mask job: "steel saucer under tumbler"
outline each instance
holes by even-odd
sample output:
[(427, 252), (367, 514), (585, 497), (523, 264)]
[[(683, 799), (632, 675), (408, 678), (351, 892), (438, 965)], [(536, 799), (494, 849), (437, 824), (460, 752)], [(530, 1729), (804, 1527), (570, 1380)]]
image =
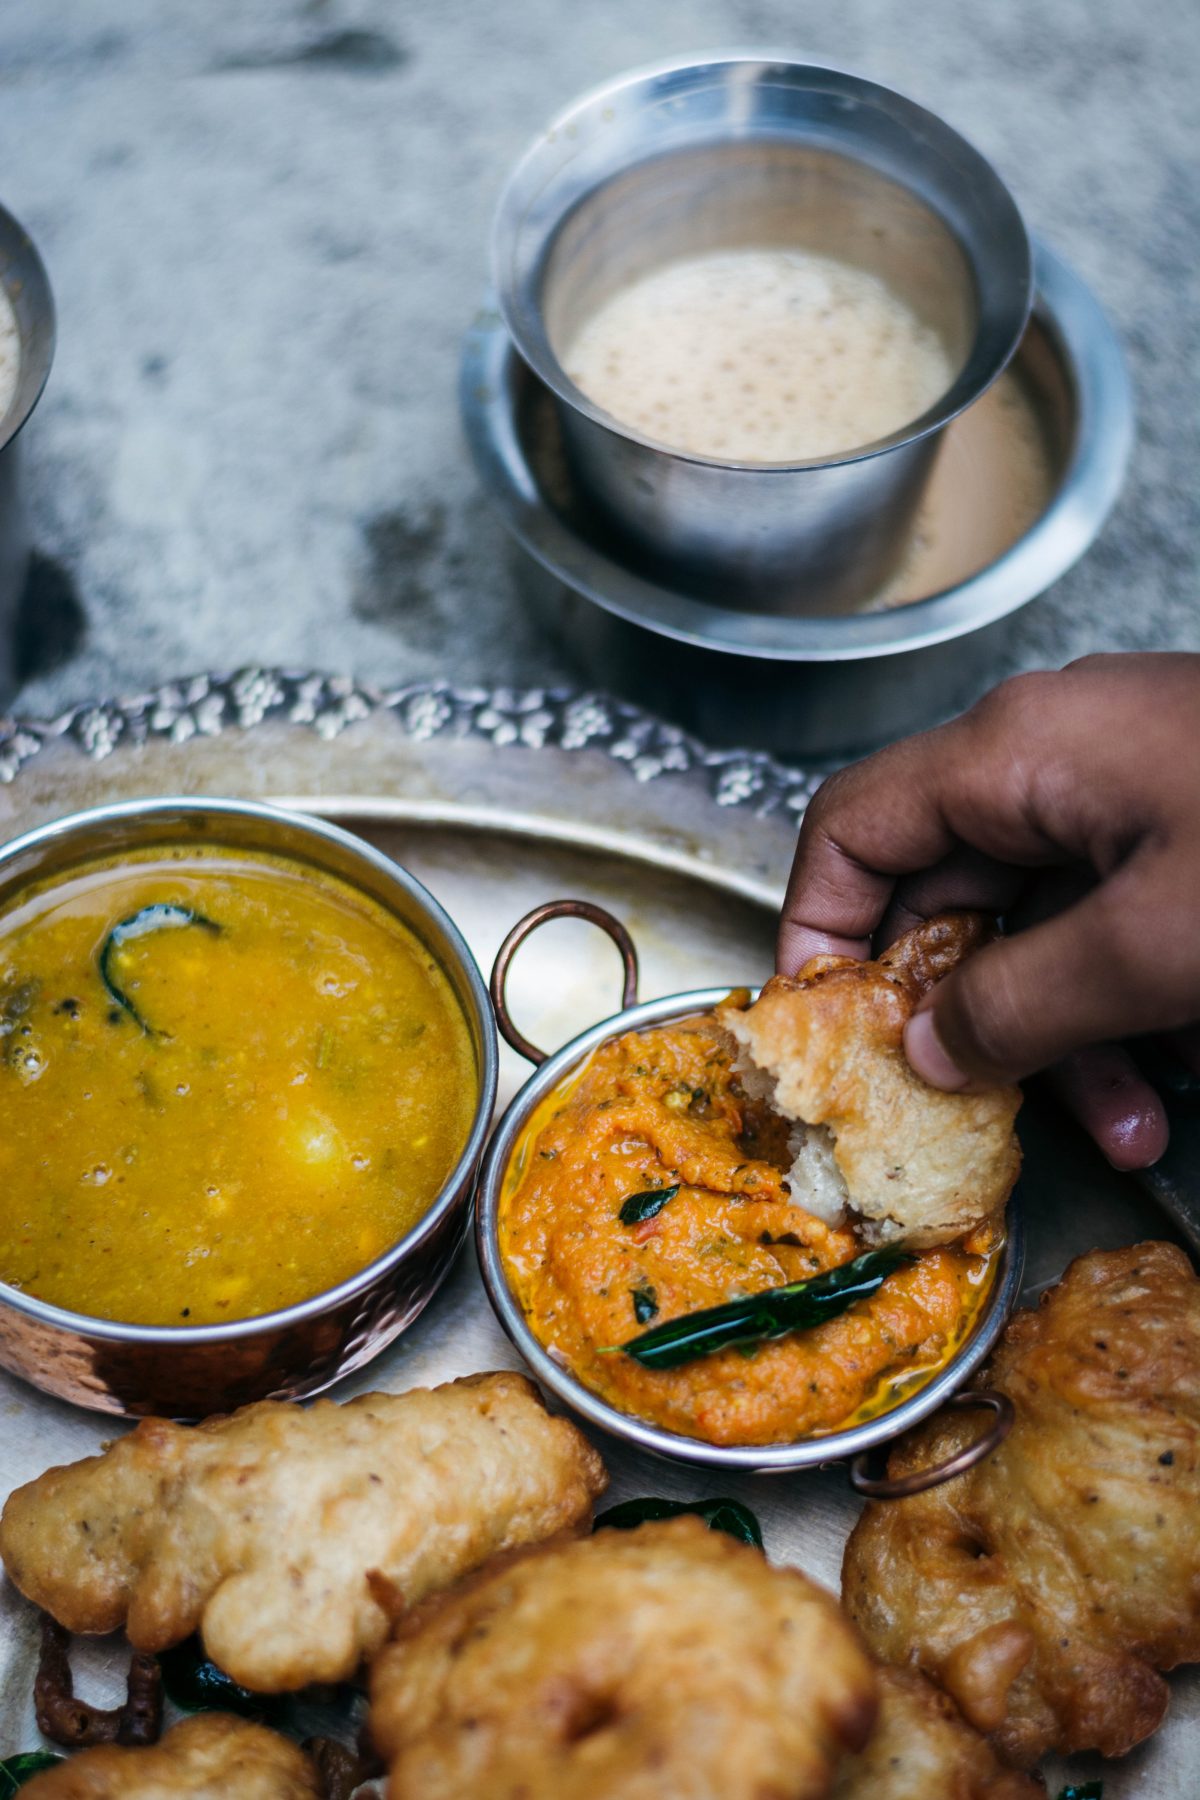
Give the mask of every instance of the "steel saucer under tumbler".
[[(648, 571), (682, 571), (690, 590), (765, 613), (844, 613), (885, 578), (901, 552), (945, 425), (980, 396), (1003, 369), (1022, 338), (1032, 301), (1032, 253), (1016, 204), (987, 162), (940, 119), (884, 87), (839, 70), (745, 54), (636, 73), (589, 94), (554, 121), (514, 170), (500, 202), (492, 243), (500, 311), (522, 359), (553, 395), (572, 476)], [(736, 462), (670, 449), (600, 409), (567, 374), (557, 349), (581, 318), (649, 270), (694, 253), (755, 245), (814, 250), (880, 277), (942, 341), (957, 372), (941, 397), (909, 424), (843, 454), (794, 463)]]

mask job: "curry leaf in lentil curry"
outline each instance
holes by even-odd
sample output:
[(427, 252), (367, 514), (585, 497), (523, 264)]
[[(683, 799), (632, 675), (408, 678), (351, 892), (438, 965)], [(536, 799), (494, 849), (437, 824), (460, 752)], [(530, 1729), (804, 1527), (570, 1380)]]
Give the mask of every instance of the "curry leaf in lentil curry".
[(170, 903), (153, 903), (117, 923), (105, 938), (98, 960), (99, 974), (106, 990), (119, 1009), (128, 1015), (146, 1037), (161, 1035), (142, 1016), (127, 992), (119, 985), (113, 971), (114, 960), (126, 944), (156, 932), (194, 926), (216, 936), (223, 930), (220, 924), (188, 907)]

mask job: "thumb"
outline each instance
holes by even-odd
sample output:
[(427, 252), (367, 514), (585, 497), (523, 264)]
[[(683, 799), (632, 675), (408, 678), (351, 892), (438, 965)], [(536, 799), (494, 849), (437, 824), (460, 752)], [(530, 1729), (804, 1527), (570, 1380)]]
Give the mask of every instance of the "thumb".
[(1117, 891), (1125, 885), (1115, 881), (1094, 889), (1074, 906), (1047, 921), (981, 949), (931, 990), (905, 1029), (905, 1050), (915, 1072), (934, 1086), (951, 1091), (1009, 1083), (1055, 1063), (1078, 1048), (1165, 1026), (1174, 1010), (1186, 1014), (1188, 999), (1171, 981), (1169, 963), (1127, 896)]

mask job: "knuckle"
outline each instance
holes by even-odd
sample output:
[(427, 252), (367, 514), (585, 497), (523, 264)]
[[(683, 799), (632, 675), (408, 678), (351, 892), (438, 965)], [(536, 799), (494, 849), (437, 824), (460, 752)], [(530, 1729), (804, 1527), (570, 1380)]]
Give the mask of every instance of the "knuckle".
[(1072, 660), (1064, 666), (1063, 674), (1067, 676), (1091, 678), (1127, 664), (1129, 659), (1126, 655), (1107, 652), (1091, 652)]
[(831, 807), (836, 805), (837, 793), (831, 793), (830, 789), (837, 780), (837, 775), (826, 779), (810, 798), (805, 806), (801, 822), (801, 833), (807, 837), (813, 837), (826, 834), (824, 823)]
[(819, 832), (829, 841), (835, 841), (827, 825), (828, 820), (837, 813), (845, 800), (853, 790), (854, 768), (850, 767), (836, 772), (826, 777), (808, 802), (804, 812), (803, 827), (806, 831)]
[(1001, 683), (977, 703), (970, 716), (976, 724), (990, 734), (1021, 739), (1041, 727), (1052, 714), (1056, 701), (1055, 696), (1061, 689), (1061, 676), (1055, 671), (1031, 671), (1010, 677)]
[(907, 746), (922, 741), (911, 739), (877, 752), (828, 775), (807, 805), (802, 826), (802, 839), (820, 840), (823, 846), (852, 861), (856, 861), (855, 848), (865, 836), (869, 838), (881, 803), (881, 797), (903, 774), (903, 755)]

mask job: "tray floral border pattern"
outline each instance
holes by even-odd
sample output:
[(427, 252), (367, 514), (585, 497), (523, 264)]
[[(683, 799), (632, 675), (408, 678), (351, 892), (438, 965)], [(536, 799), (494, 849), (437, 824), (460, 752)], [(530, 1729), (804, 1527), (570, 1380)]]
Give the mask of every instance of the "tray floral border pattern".
[(709, 749), (681, 729), (605, 693), (561, 689), (466, 686), (437, 681), (379, 689), (343, 676), (249, 666), (229, 674), (204, 674), (128, 698), (78, 706), (51, 721), (0, 720), (0, 784), (11, 784), (48, 745), (64, 739), (93, 761), (101, 761), (121, 745), (139, 745), (157, 737), (177, 744), (234, 730), (251, 730), (268, 720), (309, 728), (328, 741), (374, 714), (389, 713), (407, 740), (417, 742), (440, 738), (484, 740), (496, 747), (599, 751), (624, 764), (637, 781), (700, 773), (718, 806), (751, 809), (756, 816), (800, 817), (822, 777), (783, 766), (762, 752)]

